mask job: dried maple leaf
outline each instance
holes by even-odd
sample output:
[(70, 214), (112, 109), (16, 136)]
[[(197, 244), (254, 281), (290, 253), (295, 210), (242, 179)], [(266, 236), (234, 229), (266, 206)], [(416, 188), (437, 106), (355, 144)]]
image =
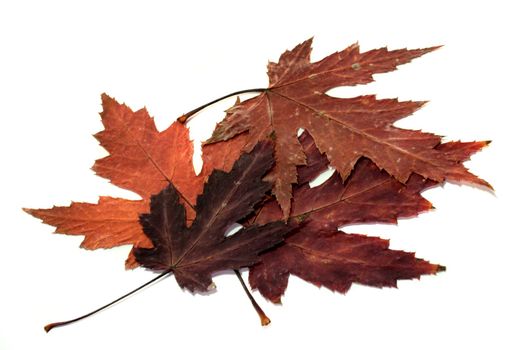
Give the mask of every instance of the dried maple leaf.
[[(430, 209), (433, 205), (420, 195), (421, 191), (436, 184), (417, 175), (412, 175), (406, 184), (402, 184), (385, 172), (380, 170), (369, 159), (362, 159), (357, 163), (351, 176), (344, 182), (336, 172), (320, 186), (311, 188), (307, 182), (322, 170), (327, 161), (316, 148), (313, 139), (305, 132), (300, 138), (308, 160), (308, 165), (298, 169), (300, 184), (294, 189), (290, 220), (303, 222), (301, 227), (285, 239), (285, 244), (264, 254), (261, 262), (250, 270), (250, 284), (273, 302), (279, 302), (286, 289), (289, 275), (293, 274), (309, 282), (343, 293), (347, 291), (353, 282), (378, 287), (395, 286), (398, 279), (408, 279), (439, 272), (443, 267), (415, 258), (414, 254), (389, 249), (387, 240), (355, 234), (345, 234), (337, 229), (343, 225), (374, 222), (395, 223), (397, 218), (413, 216)], [(487, 142), (466, 143), (455, 142), (443, 144), (439, 147), (459, 162), (466, 160), (470, 155), (485, 146)], [(266, 203), (254, 221), (258, 223), (272, 221), (282, 216), (277, 201)]]
[(384, 169), (404, 184), (413, 172), (438, 182), (447, 180), (468, 182), (490, 187), (488, 183), (471, 174), (464, 166), (436, 148), (442, 140), (439, 136), (419, 131), (401, 129), (393, 126), (394, 122), (411, 114), (422, 106), (423, 102), (400, 102), (396, 99), (378, 99), (374, 96), (362, 96), (354, 98), (335, 98), (325, 94), (329, 89), (340, 86), (348, 86), (372, 82), (372, 74), (394, 71), (397, 67), (437, 48), (410, 50), (405, 49), (389, 51), (385, 48), (360, 53), (357, 43), (314, 63), (310, 63), (311, 39), (282, 54), (278, 63), (268, 63), (269, 87), (260, 95), (235, 106), (229, 110), (224, 120), (219, 123), (208, 144), (229, 139), (239, 133), (248, 132), (249, 140), (244, 149), (249, 151), (258, 141), (271, 135), (275, 139), (276, 165), (270, 177), (275, 182), (274, 193), (285, 215), (289, 214), (292, 195), (292, 184), (296, 182), (296, 166), (305, 164), (305, 156), (296, 137), (298, 129), (303, 128), (311, 134), (322, 153), (326, 154), (331, 165), (346, 179), (360, 158), (364, 156), (372, 160), (379, 168)]
[[(203, 169), (197, 177), (192, 164), (193, 145), (189, 138), (188, 129), (180, 123), (176, 122), (162, 132), (158, 131), (153, 120), (145, 109), (134, 112), (128, 107), (103, 93), (101, 119), (105, 129), (94, 136), (109, 153), (107, 157), (97, 160), (93, 168), (98, 175), (108, 179), (117, 186), (133, 191), (143, 197), (140, 201), (106, 197), (101, 197), (97, 204), (85, 203), (74, 203), (66, 207), (55, 207), (48, 209), (24, 209), (30, 214), (57, 228), (55, 232), (73, 235), (85, 235), (81, 247), (88, 249), (109, 248), (120, 245), (131, 244), (135, 247), (151, 247), (151, 242), (143, 232), (138, 220), (140, 213), (148, 212), (150, 196), (159, 192), (170, 182), (175, 186), (188, 212), (189, 219), (193, 219), (194, 213), (192, 208), (197, 196), (202, 190), (204, 182), (213, 169), (228, 170), (239, 156), (244, 137), (233, 139), (227, 143), (203, 150)], [(138, 266), (131, 252), (126, 262), (127, 269)]]
[(211, 273), (219, 270), (236, 269), (252, 265), (259, 260), (259, 253), (272, 247), (283, 240), (284, 235), (293, 228), (280, 220), (261, 225), (253, 225), (246, 227), (229, 237), (224, 236), (230, 226), (252, 212), (255, 205), (265, 197), (265, 193), (271, 188), (271, 184), (261, 180), (273, 164), (272, 147), (268, 142), (256, 146), (251, 153), (242, 155), (229, 173), (216, 170), (212, 172), (202, 194), (198, 197), (196, 208), (197, 215), (190, 228), (186, 226), (186, 212), (184, 206), (180, 204), (176, 189), (170, 185), (157, 195), (151, 197), (151, 214), (143, 214), (140, 218), (144, 231), (153, 243), (153, 248), (134, 248), (134, 254), (137, 260), (142, 266), (157, 270), (172, 270), (180, 286), (191, 291), (206, 291), (212, 283)]

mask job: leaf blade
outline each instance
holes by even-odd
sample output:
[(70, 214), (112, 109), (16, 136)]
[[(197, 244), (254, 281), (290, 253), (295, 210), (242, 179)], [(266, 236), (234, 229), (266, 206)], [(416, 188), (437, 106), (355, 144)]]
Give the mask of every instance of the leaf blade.
[[(364, 96), (348, 99), (331, 97), (325, 94), (329, 89), (340, 86), (350, 86), (372, 82), (374, 74), (394, 71), (397, 67), (438, 48), (389, 50), (384, 48), (361, 53), (357, 44), (352, 45), (340, 52), (333, 53), (319, 62), (310, 63), (311, 38), (295, 48), (282, 54), (278, 63), (270, 63), (268, 71), (270, 86), (263, 94), (240, 104), (230, 111), (216, 129), (207, 143), (214, 143), (228, 139), (241, 132), (248, 132), (250, 140), (244, 148), (248, 151), (258, 139), (274, 135), (276, 139), (276, 169), (274, 191), (286, 218), (291, 210), (292, 185), (297, 183), (295, 166), (304, 165), (304, 155), (296, 146), (296, 141), (290, 141), (296, 134), (299, 128), (309, 131), (322, 153), (326, 154), (330, 163), (344, 178), (348, 177), (360, 157), (367, 157), (404, 184), (414, 172), (437, 183), (449, 180), (491, 187), (487, 182), (470, 173), (461, 163), (438, 148), (442, 137), (428, 133), (401, 129), (393, 126), (394, 122), (415, 112), (424, 103), (411, 101), (401, 102), (391, 99), (378, 100), (373, 96)], [(292, 147), (282, 147), (291, 143)]]
[(272, 148), (269, 142), (258, 144), (253, 151), (240, 157), (228, 173), (217, 170), (212, 172), (202, 194), (198, 197), (196, 207), (197, 215), (191, 227), (185, 227), (185, 209), (178, 201), (178, 193), (171, 185), (152, 198), (151, 213), (140, 215), (145, 234), (153, 241), (153, 248), (134, 248), (134, 254), (138, 262), (144, 267), (159, 270), (171, 269), (181, 287), (193, 291), (206, 292), (212, 283), (211, 276), (213, 272), (250, 266), (258, 261), (260, 253), (281, 242), (285, 236), (292, 228), (281, 221), (275, 221), (261, 225), (252, 226), (242, 229), (233, 236), (225, 237), (226, 229), (238, 220), (242, 219), (252, 212), (256, 204), (264, 198), (267, 191), (271, 188), (271, 184), (263, 181), (264, 176), (273, 164)]
[[(285, 238), (284, 244), (264, 254), (260, 263), (250, 268), (250, 283), (252, 287), (258, 289), (264, 297), (274, 302), (279, 302), (287, 287), (289, 275), (293, 274), (318, 286), (323, 286), (338, 292), (345, 293), (353, 282), (374, 286), (395, 286), (396, 279), (417, 278), (423, 274), (431, 274), (442, 271), (443, 267), (415, 258), (414, 254), (389, 249), (387, 240), (337, 231), (343, 225), (381, 222), (386, 223), (396, 223), (398, 218), (414, 216), (433, 208), (431, 203), (421, 196), (421, 192), (437, 184), (414, 174), (404, 185), (380, 169), (368, 159), (360, 159), (351, 175), (345, 182), (336, 171), (324, 184), (311, 188), (306, 180), (294, 187), (292, 207), (289, 220), (301, 224), (294, 232)], [(304, 179), (310, 179), (326, 165), (326, 159), (314, 145), (313, 138), (305, 131), (301, 138), (308, 165), (298, 170)], [(461, 162), (488, 144), (484, 142), (471, 143), (451, 142), (438, 146)], [(268, 222), (283, 216), (278, 204), (275, 200), (266, 204), (254, 220), (257, 224)], [(370, 268), (383, 258), (379, 271)], [(396, 259), (404, 261), (406, 265), (396, 265)], [(370, 276), (377, 274), (375, 280)]]

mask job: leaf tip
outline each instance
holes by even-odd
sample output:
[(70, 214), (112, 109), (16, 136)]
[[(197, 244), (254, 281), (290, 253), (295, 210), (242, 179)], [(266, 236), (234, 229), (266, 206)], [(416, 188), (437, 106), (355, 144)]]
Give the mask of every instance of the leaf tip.
[(33, 215), (33, 213), (34, 209), (26, 208), (22, 208), (22, 210), (28, 214)]
[(301, 44), (299, 45), (304, 45), (311, 46), (313, 42), (314, 38), (314, 36), (311, 36), (311, 37), (307, 39)]
[(112, 97), (107, 94), (105, 92), (101, 94), (101, 98), (102, 104), (103, 107), (112, 102), (116, 103), (116, 100)]
[(282, 306), (282, 301), (280, 296), (273, 296), (275, 297), (271, 297), (270, 300), (273, 304), (280, 305)]
[(46, 210), (47, 209), (38, 209), (26, 208), (22, 208), (23, 211), (28, 214), (32, 216), (45, 222), (45, 219), (42, 213), (42, 212)]
[(436, 272), (436, 273), (445, 272), (446, 270), (446, 266), (441, 265), (437, 265)]
[(489, 192), (490, 193), (496, 192), (493, 186), (487, 181), (476, 177), (475, 181), (470, 182), (470, 184), (481, 189)]
[(417, 110), (418, 109), (420, 109), (424, 107), (431, 102), (428, 100), (424, 100), (422, 101), (417, 101), (415, 102)]
[(438, 50), (442, 48), (443, 47), (445, 46), (443, 45), (438, 45), (424, 49), (425, 50), (428, 52), (430, 52)]

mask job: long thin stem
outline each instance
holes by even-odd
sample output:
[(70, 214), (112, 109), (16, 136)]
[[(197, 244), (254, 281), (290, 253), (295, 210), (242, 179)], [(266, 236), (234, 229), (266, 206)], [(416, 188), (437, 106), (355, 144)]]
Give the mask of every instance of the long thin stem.
[(246, 294), (250, 300), (259, 317), (260, 317), (261, 325), (264, 326), (270, 325), (271, 321), (266, 315), (262, 309), (258, 304), (253, 297), (253, 296), (247, 287), (239, 271), (240, 270), (234, 270), (234, 271), (240, 282)]
[(194, 109), (191, 111), (179, 117), (177, 120), (182, 123), (186, 123), (193, 115), (197, 113), (203, 109), (220, 101), (233, 96), (242, 94), (247, 93), (258, 93), (267, 91), (267, 88), (255, 88), (253, 89), (247, 89), (234, 92), (221, 97), (214, 100)]
[(173, 271), (170, 270), (166, 270), (151, 280), (145, 283), (139, 287), (126, 294), (103, 306), (97, 309), (82, 316), (66, 321), (47, 324), (44, 328), (47, 333), (52, 329), (56, 327), (64, 326), (78, 321), (84, 319), (101, 311), (109, 307), (131, 295), (151, 284), (162, 278)]
[[(223, 96), (198, 107), (186, 113), (177, 119), (179, 123), (187, 123), (190, 119), (194, 115), (207, 107), (227, 98), (238, 95), (246, 93), (259, 93), (264, 92), (268, 90), (267, 88), (256, 88), (250, 89), (240, 90)], [(234, 271), (244, 290), (246, 294), (251, 302), (259, 317), (262, 325), (264, 326), (269, 325), (271, 321), (266, 315), (262, 309), (255, 300), (253, 296), (247, 287), (239, 271), (235, 269)]]

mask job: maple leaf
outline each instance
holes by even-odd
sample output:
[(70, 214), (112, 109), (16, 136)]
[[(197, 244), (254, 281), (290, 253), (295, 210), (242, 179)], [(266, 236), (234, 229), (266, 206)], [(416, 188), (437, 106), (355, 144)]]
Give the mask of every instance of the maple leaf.
[[(343, 225), (374, 222), (395, 223), (399, 217), (410, 217), (432, 208), (432, 204), (421, 196), (422, 191), (437, 183), (414, 174), (403, 185), (367, 159), (359, 160), (351, 176), (344, 182), (336, 171), (329, 179), (319, 186), (311, 188), (307, 182), (313, 179), (328, 161), (316, 148), (311, 136), (305, 131), (299, 139), (306, 153), (308, 166), (298, 168), (300, 182), (294, 190), (290, 221), (302, 221), (302, 226), (287, 237), (284, 244), (264, 254), (260, 263), (250, 269), (250, 285), (273, 302), (279, 302), (286, 289), (289, 275), (293, 274), (305, 280), (341, 293), (347, 292), (353, 282), (378, 287), (395, 286), (398, 279), (409, 279), (418, 277), (423, 274), (433, 274), (445, 268), (417, 258), (411, 253), (389, 249), (387, 240), (355, 234), (347, 234), (337, 230)], [(441, 149), (460, 162), (467, 160), (471, 154), (486, 146), (487, 142), (474, 142), (468, 143), (452, 142), (441, 145)], [(271, 221), (283, 216), (277, 202), (273, 201), (266, 204), (255, 219), (258, 224)]]
[(179, 196), (172, 184), (151, 199), (151, 213), (141, 215), (140, 220), (146, 234), (153, 243), (153, 248), (134, 248), (134, 254), (137, 260), (142, 266), (157, 270), (172, 270), (180, 286), (191, 291), (207, 291), (212, 283), (211, 274), (216, 271), (239, 268), (254, 265), (259, 259), (259, 253), (272, 247), (282, 241), (285, 234), (293, 228), (280, 221), (275, 221), (262, 225), (253, 225), (244, 228), (229, 237), (225, 237), (226, 230), (238, 220), (242, 219), (252, 212), (255, 205), (265, 197), (265, 193), (272, 187), (270, 183), (262, 181), (263, 177), (273, 165), (272, 148), (270, 142), (258, 144), (251, 153), (242, 155), (229, 173), (214, 170), (204, 188), (203, 194), (198, 197), (196, 208), (197, 215), (191, 226), (186, 227), (186, 211), (183, 205), (179, 203)]
[[(151, 242), (143, 232), (138, 219), (139, 214), (149, 211), (150, 196), (159, 192), (169, 183), (175, 186), (188, 212), (188, 220), (192, 220), (194, 216), (193, 206), (197, 196), (202, 190), (204, 182), (213, 169), (229, 170), (242, 151), (243, 137), (232, 139), (227, 143), (203, 150), (203, 168), (199, 176), (195, 174), (192, 162), (193, 152), (193, 145), (189, 138), (189, 130), (180, 123), (176, 122), (162, 132), (158, 131), (153, 120), (145, 109), (134, 111), (103, 93), (102, 98), (103, 110), (100, 115), (105, 129), (94, 136), (109, 153), (107, 157), (97, 160), (92, 168), (99, 176), (109, 179), (113, 184), (139, 194), (143, 200), (131, 200), (107, 197), (101, 197), (97, 204), (85, 203), (73, 203), (69, 206), (46, 209), (25, 209), (25, 211), (51, 225), (56, 226), (56, 233), (86, 236), (80, 246), (87, 249), (108, 248), (129, 243), (135, 247), (151, 247)], [(138, 266), (131, 251), (126, 263), (127, 269)]]
[(278, 63), (268, 63), (269, 87), (260, 95), (235, 106), (229, 110), (223, 121), (219, 123), (212, 136), (206, 143), (210, 144), (226, 140), (247, 131), (249, 139), (244, 149), (248, 151), (259, 141), (271, 135), (275, 140), (276, 165), (269, 177), (274, 183), (274, 193), (285, 215), (289, 214), (292, 195), (292, 184), (296, 182), (296, 166), (304, 164), (306, 159), (296, 135), (300, 128), (307, 130), (313, 137), (317, 146), (322, 153), (326, 154), (331, 165), (346, 179), (360, 158), (364, 156), (372, 160), (379, 168), (384, 169), (404, 184), (413, 172), (440, 183), (445, 180), (472, 183), (490, 187), (488, 183), (473, 175), (462, 165), (437, 148), (441, 141), (441, 137), (419, 131), (401, 129), (393, 126), (394, 122), (411, 114), (425, 103), (409, 101), (401, 102), (396, 99), (378, 99), (374, 96), (362, 96), (354, 98), (335, 98), (325, 94), (330, 88), (370, 83), (373, 74), (394, 71), (397, 66), (436, 49), (436, 47), (412, 50), (403, 49), (390, 51), (383, 48), (360, 53), (358, 44), (354, 44), (315, 63), (310, 63), (310, 55), (312, 38), (281, 55)]

